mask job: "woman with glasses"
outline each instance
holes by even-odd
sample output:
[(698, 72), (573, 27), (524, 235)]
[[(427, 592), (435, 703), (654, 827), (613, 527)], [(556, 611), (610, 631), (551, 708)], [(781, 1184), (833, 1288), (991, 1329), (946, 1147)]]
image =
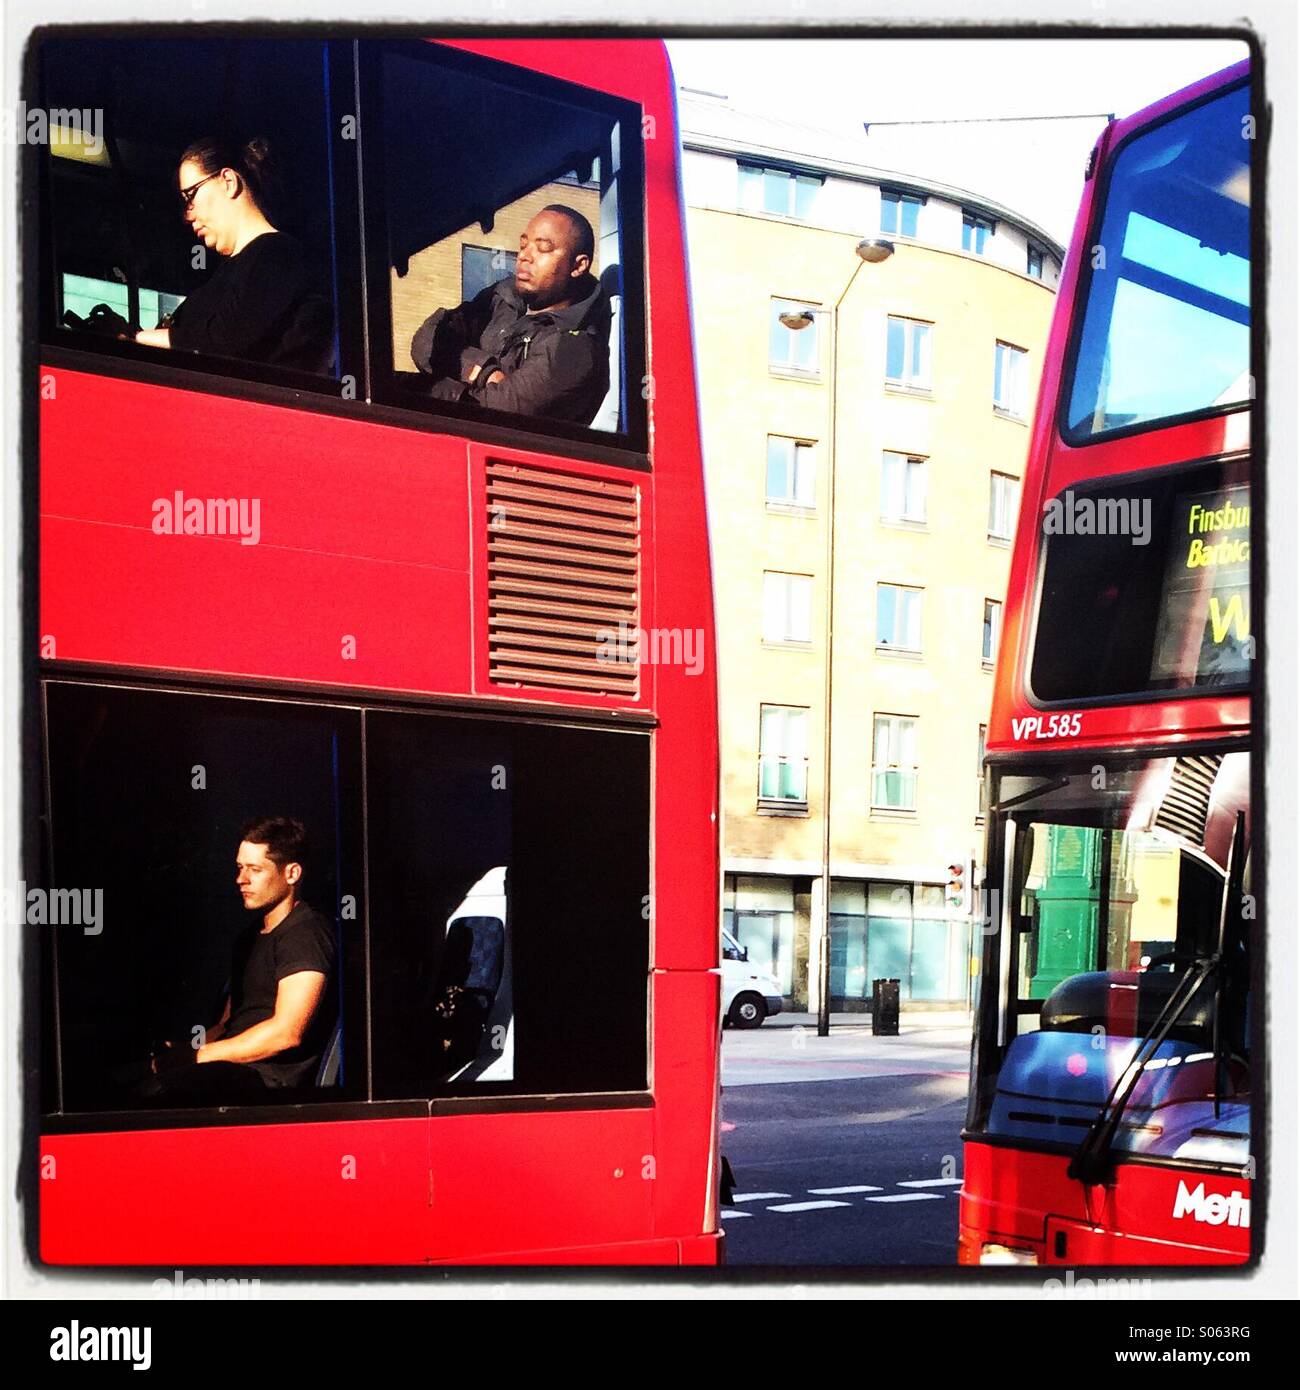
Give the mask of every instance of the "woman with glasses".
[(301, 244), (270, 221), (272, 173), (267, 140), (258, 137), (241, 145), (210, 136), (193, 143), (181, 157), (177, 179), (184, 217), (207, 248), (224, 258), (209, 280), (187, 297), (162, 326), (136, 334), (138, 344), (297, 367), (325, 373), (333, 367), (333, 321), (329, 302), (317, 289)]

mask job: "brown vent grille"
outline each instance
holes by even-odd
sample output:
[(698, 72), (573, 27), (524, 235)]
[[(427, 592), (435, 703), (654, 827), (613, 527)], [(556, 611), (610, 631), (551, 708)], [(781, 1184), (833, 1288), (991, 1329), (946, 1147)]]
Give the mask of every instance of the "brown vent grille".
[(493, 683), (548, 687), (635, 699), (638, 694), (639, 581), (640, 577), (639, 493), (636, 484), (573, 476), (532, 467), (491, 461), (487, 464), (489, 636), (489, 672)]

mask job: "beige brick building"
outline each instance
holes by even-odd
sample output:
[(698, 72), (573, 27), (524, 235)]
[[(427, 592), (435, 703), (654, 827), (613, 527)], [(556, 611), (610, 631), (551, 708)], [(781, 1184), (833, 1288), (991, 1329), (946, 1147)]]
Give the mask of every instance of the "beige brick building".
[[(827, 600), (833, 538), (829, 856), (832, 1008), (863, 1007), (875, 977), (898, 978), (904, 1003), (964, 1007), (968, 999), (972, 934), (966, 908), (947, 902), (948, 865), (976, 859), (982, 835), (979, 770), (1020, 480), (1063, 249), (1042, 230), (974, 193), (861, 166), (832, 138), (737, 113), (722, 101), (682, 93), (684, 175), (718, 617), (724, 788), (724, 923), (758, 961), (772, 966), (792, 1007), (816, 1007), (817, 954), (824, 889), (825, 744), (828, 697)], [(895, 251), (880, 264), (862, 263), (854, 249), (861, 238), (888, 238)], [(782, 326), (778, 315), (805, 309), (811, 321), (799, 331)]]

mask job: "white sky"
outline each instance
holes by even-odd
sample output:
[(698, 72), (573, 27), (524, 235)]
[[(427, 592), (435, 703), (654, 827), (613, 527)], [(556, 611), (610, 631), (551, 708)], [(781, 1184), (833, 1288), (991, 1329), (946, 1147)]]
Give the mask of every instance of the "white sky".
[(1115, 113), (1122, 117), (1183, 86), (1249, 56), (1245, 44), (1234, 40), (1140, 39), (674, 39), (668, 43), (678, 84), (726, 94), (734, 107), (805, 125), (834, 130), (859, 142), (862, 162), (952, 183), (996, 200), (1036, 222), (1063, 244), (1068, 243), (1079, 198), (1087, 155), (1104, 125), (1102, 118), (998, 125), (875, 128), (869, 137), (861, 131), (864, 122)]

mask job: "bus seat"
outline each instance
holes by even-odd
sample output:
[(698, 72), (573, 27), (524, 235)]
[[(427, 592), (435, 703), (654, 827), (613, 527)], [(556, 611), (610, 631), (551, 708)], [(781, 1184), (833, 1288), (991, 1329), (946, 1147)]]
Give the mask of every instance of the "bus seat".
[(320, 1062), (315, 1081), (316, 1087), (328, 1087), (338, 1085), (341, 1077), (342, 1043), (342, 1021), (341, 1016), (336, 1022)]
[(331, 375), (335, 368), (335, 341), (333, 312), (327, 299), (320, 294), (311, 294), (298, 305), (286, 326), (281, 347), (280, 360), (286, 365), (317, 374)]
[[(442, 1040), (443, 1058), (449, 1072), (458, 1072), (475, 1061), (502, 981), (505, 952), (505, 926), (499, 918), (490, 916), (456, 917), (448, 925), (437, 977), (434, 999), (439, 1005), (438, 1030)], [(455, 989), (462, 991), (460, 999), (448, 1009), (449, 992)]]
[(593, 429), (615, 432), (621, 429), (623, 391), (621, 349), (621, 307), (622, 291), (621, 272), (617, 263), (609, 263), (602, 268), (600, 276), (601, 284), (610, 300), (611, 317), (608, 347), (609, 357), (609, 388), (591, 423)]
[(504, 954), (504, 925), (498, 918), (489, 916), (455, 918), (448, 928), (445, 959), (448, 967), (443, 984), (456, 985), (486, 995), (488, 1005), (495, 996), (501, 980)]

